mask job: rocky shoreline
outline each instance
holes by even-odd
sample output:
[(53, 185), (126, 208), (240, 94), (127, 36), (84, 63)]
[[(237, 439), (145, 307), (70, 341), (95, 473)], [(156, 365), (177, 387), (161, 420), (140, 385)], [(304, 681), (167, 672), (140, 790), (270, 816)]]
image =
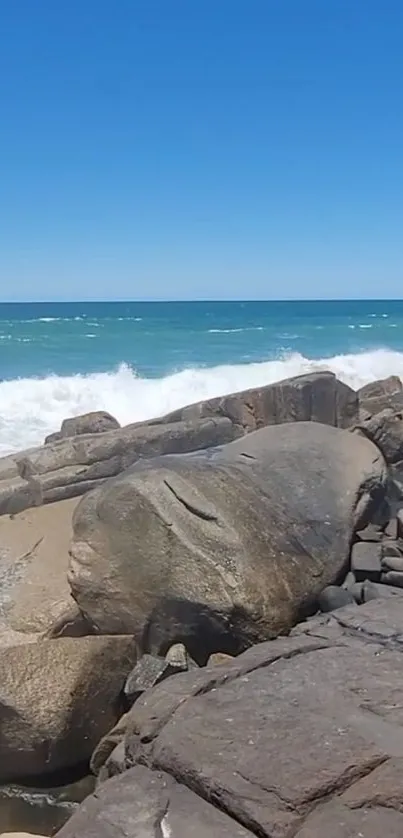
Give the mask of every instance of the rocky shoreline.
[(403, 688), (398, 677), (403, 634), (403, 387), (395, 376), (355, 392), (327, 371), (200, 403), (155, 420), (122, 428), (107, 413), (69, 419), (42, 447), (0, 459), (0, 652), (3, 676), (0, 697), (0, 783), (41, 782), (59, 772), (90, 764), (97, 781), (96, 794), (87, 798), (56, 835), (66, 838), (136, 838), (255, 836), (271, 838), (335, 838), (399, 836), (403, 833), (401, 789)]

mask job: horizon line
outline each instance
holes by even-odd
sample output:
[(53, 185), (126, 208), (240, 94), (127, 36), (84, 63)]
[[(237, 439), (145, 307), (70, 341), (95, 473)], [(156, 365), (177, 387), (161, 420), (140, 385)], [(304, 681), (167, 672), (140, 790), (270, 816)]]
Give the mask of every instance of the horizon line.
[(93, 303), (104, 304), (138, 303), (142, 304), (155, 303), (177, 304), (190, 303), (200, 304), (212, 303), (216, 304), (235, 303), (249, 303), (253, 302), (260, 303), (292, 303), (325, 302), (329, 303), (340, 302), (403, 302), (403, 297), (390, 297), (298, 297), (274, 298), (254, 297), (246, 298), (242, 297), (224, 298), (177, 298), (173, 299), (161, 297), (155, 298), (132, 298), (126, 297), (110, 299), (105, 298), (53, 299), (34, 299), (0, 300), (0, 305), (25, 305), (29, 304), (40, 305), (69, 304), (73, 303), (82, 304), (89, 304)]

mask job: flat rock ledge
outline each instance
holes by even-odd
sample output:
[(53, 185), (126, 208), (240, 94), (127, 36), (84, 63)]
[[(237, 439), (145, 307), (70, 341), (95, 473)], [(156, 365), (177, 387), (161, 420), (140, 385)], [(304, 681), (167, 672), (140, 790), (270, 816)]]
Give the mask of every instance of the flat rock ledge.
[(140, 697), (124, 719), (122, 773), (101, 783), (58, 834), (61, 838), (111, 838), (118, 834), (124, 838), (222, 838), (256, 836), (260, 838), (401, 838), (403, 831), (403, 599), (399, 597), (371, 601), (358, 608), (354, 605), (312, 619), (296, 627), (288, 637), (256, 645), (232, 661), (170, 677)]

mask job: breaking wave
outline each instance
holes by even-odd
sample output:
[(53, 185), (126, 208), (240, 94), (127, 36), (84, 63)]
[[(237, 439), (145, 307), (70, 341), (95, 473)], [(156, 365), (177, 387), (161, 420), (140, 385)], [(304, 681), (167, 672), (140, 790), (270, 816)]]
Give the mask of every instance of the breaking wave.
[(50, 376), (42, 379), (31, 378), (0, 382), (0, 455), (41, 444), (48, 433), (59, 429), (64, 418), (99, 409), (108, 410), (123, 424), (152, 418), (193, 402), (256, 386), (260, 386), (303, 373), (325, 370), (331, 370), (343, 381), (356, 389), (372, 380), (394, 374), (403, 377), (403, 353), (379, 348), (375, 351), (342, 355), (314, 360), (295, 353), (277, 360), (239, 365), (218, 366), (209, 368), (189, 368), (162, 378), (142, 378), (127, 364), (121, 364), (118, 369), (110, 372), (68, 376)]

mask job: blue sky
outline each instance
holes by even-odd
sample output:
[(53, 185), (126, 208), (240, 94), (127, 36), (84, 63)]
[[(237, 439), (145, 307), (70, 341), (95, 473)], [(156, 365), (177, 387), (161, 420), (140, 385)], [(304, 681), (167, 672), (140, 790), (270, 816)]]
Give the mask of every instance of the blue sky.
[(403, 289), (403, 5), (401, 0), (113, 0), (4, 0), (1, 7), (0, 46), (0, 298), (10, 299), (400, 297)]

